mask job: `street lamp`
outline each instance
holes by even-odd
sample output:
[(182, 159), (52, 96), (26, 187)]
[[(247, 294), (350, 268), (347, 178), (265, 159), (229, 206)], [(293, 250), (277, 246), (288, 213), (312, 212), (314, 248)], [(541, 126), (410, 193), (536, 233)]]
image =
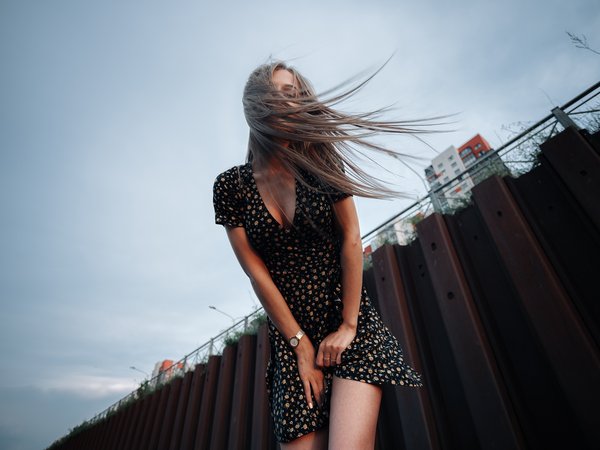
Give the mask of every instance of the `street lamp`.
[(150, 375), (146, 372), (137, 368), (134, 366), (130, 366), (130, 369), (137, 371), (142, 373), (148, 377), (150, 377)]
[(230, 318), (235, 325), (236, 320), (234, 317), (227, 313), (219, 309), (212, 305), (207, 306), (211, 309), (216, 311)]

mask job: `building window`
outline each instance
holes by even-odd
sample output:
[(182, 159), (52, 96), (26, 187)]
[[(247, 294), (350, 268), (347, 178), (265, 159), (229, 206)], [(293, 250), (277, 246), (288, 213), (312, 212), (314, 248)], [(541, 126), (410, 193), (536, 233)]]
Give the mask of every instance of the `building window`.
[(445, 183), (449, 181), (449, 177), (445, 176), (447, 177), (444, 177), (443, 182)]
[(438, 168), (442, 168), (443, 167), (443, 163), (439, 163), (437, 166)]
[(468, 156), (468, 155), (472, 153), (472, 151), (471, 147), (467, 147), (461, 151), (460, 154), (461, 158), (463, 158), (463, 159)]
[(457, 162), (452, 162), (451, 166), (454, 167), (458, 166), (457, 165)]
[(454, 159), (454, 155), (450, 155), (448, 159), (449, 161), (450, 159), (450, 161)]
[(473, 154), (468, 155), (464, 160), (464, 164), (467, 165), (468, 165), (474, 162), (476, 159)]
[(454, 171), (455, 175), (457, 175), (462, 171), (459, 169), (457, 169)]
[(474, 150), (478, 150), (481, 146), (481, 143), (477, 143), (479, 144), (476, 144), (474, 148), (476, 149)]

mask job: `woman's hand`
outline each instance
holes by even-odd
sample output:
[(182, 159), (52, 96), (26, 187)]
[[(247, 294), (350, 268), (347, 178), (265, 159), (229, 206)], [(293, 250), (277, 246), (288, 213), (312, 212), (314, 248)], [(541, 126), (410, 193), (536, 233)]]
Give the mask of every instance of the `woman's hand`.
[(313, 394), (320, 407), (323, 403), (324, 397), (324, 373), (315, 364), (315, 350), (308, 336), (304, 336), (295, 350), (297, 358), (298, 371), (304, 387), (305, 395), (309, 408), (313, 409), (312, 396)]
[(338, 330), (330, 334), (321, 342), (317, 356), (316, 361), (317, 366), (324, 367), (329, 367), (341, 363), (342, 352), (348, 347), (356, 335), (356, 327), (350, 326), (344, 322), (339, 328)]

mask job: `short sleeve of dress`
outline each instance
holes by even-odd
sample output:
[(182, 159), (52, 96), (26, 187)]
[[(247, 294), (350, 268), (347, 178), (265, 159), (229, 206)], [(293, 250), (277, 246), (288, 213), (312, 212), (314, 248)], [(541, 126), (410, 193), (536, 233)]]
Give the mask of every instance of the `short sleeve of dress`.
[(326, 194), (332, 203), (338, 202), (339, 201), (347, 197), (351, 196), (351, 194), (341, 191), (334, 187), (330, 185), (326, 185), (325, 188)]
[(215, 215), (215, 223), (225, 226), (234, 227), (244, 227), (244, 216), (243, 201), (237, 173), (236, 166), (218, 175), (215, 180), (213, 186), (213, 203)]

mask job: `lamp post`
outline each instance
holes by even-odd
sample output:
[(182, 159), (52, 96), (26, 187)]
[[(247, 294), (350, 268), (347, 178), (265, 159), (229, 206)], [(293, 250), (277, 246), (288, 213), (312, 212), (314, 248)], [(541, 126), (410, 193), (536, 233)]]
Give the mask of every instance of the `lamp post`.
[(227, 313), (219, 309), (212, 305), (207, 306), (211, 309), (216, 311), (230, 318), (235, 325), (236, 320), (234, 317)]
[(147, 376), (149, 379), (150, 375), (148, 373), (142, 370), (137, 368), (134, 366), (130, 366), (130, 369), (140, 372)]

